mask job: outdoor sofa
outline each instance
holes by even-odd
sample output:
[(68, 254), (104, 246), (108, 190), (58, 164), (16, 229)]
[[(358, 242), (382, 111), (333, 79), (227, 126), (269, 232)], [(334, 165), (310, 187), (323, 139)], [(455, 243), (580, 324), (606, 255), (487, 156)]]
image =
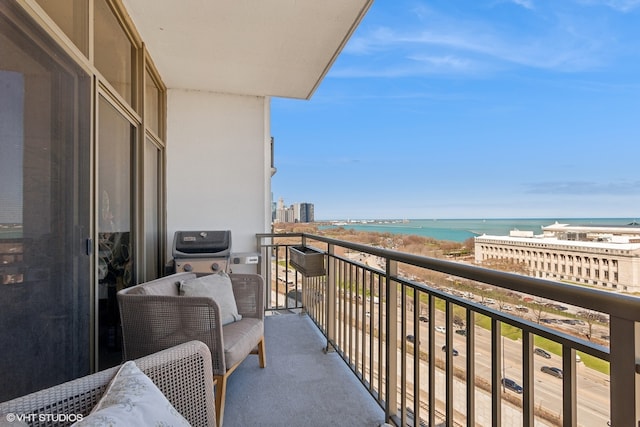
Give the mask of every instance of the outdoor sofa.
[(117, 295), (120, 311), (123, 336), (123, 352), (126, 359), (139, 357), (186, 341), (197, 340), (204, 342), (210, 348), (215, 388), (217, 425), (222, 427), (223, 421), (227, 379), (237, 366), (251, 353), (258, 354), (260, 368), (266, 366), (264, 335), (264, 305), (265, 285), (262, 276), (255, 274), (233, 274), (219, 273), (199, 277), (194, 273), (183, 273), (170, 275), (119, 291)]
[[(202, 342), (192, 341), (134, 360), (135, 366), (151, 380), (170, 404), (192, 427), (216, 427), (215, 409), (213, 403), (213, 383), (211, 357), (208, 347)], [(0, 425), (57, 426), (66, 426), (78, 421), (89, 421), (88, 417), (93, 408), (104, 403), (103, 397), (108, 387), (113, 391), (112, 380), (124, 365), (121, 365), (5, 402), (0, 403)], [(157, 399), (146, 401), (157, 413), (161, 405), (156, 404)], [(139, 419), (124, 423), (128, 425), (140, 425)], [(128, 411), (124, 416), (130, 416)], [(145, 423), (150, 420), (145, 417)]]

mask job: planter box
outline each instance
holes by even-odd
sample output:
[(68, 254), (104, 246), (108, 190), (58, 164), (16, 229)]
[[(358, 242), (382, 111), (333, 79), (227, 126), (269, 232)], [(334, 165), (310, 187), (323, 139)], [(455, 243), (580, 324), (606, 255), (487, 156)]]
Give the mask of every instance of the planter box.
[(290, 256), (290, 265), (293, 267), (304, 276), (308, 277), (321, 276), (326, 274), (324, 263), (325, 256), (323, 252), (311, 247), (299, 246), (293, 246), (289, 248)]

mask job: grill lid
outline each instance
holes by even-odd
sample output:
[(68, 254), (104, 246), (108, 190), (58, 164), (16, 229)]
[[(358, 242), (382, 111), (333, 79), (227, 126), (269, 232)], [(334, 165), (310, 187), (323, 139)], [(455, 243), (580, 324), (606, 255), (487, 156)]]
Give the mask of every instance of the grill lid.
[(173, 258), (188, 257), (225, 257), (229, 256), (231, 245), (231, 230), (216, 230), (214, 231), (177, 231), (174, 236), (173, 249)]

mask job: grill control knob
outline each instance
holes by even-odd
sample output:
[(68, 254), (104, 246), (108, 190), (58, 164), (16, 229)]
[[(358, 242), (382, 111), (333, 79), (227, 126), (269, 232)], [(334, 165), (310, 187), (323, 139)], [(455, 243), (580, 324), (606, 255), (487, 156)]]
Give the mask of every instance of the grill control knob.
[(194, 268), (190, 265), (192, 264), (184, 264), (183, 268), (185, 272), (191, 272), (193, 269)]
[(219, 270), (219, 266), (218, 263), (213, 263), (211, 266), (212, 271), (217, 271)]

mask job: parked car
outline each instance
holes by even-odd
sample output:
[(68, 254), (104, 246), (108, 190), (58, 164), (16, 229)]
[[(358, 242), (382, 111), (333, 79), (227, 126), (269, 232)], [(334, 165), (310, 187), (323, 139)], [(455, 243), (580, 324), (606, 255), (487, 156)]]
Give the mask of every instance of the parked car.
[(459, 329), (455, 330), (455, 333), (460, 335), (465, 336), (467, 335), (467, 333), (466, 329)]
[(435, 330), (438, 332), (442, 333), (446, 333), (446, 328), (443, 326), (437, 326), (436, 325)]
[(419, 319), (421, 322), (425, 322), (425, 323), (429, 321), (428, 317), (424, 316), (420, 316)]
[(556, 367), (543, 366), (541, 369), (542, 372), (549, 374), (558, 378), (563, 378), (563, 371), (560, 369)]
[(406, 338), (408, 342), (416, 344), (415, 343), (415, 339), (414, 335), (406, 335), (408, 336)]
[[(454, 348), (453, 347), (452, 352), (453, 356), (457, 356), (459, 355), (458, 351)], [(446, 345), (442, 347), (442, 351), (445, 352), (447, 351), (447, 349)]]
[(504, 387), (513, 391), (519, 394), (523, 394), (523, 388), (513, 380), (508, 378), (503, 378), (501, 382)]
[(550, 359), (551, 357), (551, 355), (546, 351), (540, 348), (535, 348), (534, 350), (534, 354), (541, 356), (545, 358)]

